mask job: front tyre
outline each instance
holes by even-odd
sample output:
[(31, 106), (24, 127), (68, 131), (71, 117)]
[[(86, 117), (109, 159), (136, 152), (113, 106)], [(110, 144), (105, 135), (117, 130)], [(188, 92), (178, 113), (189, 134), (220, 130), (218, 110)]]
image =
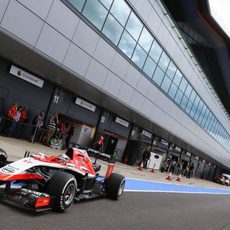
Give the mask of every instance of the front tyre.
[(0, 149), (0, 168), (6, 165), (7, 163), (7, 159), (8, 155), (7, 154), (4, 150)]
[(123, 193), (125, 186), (125, 177), (119, 174), (113, 173), (105, 180), (105, 190), (108, 197), (114, 200), (117, 200)]
[(68, 173), (60, 171), (55, 174), (48, 182), (46, 188), (46, 193), (54, 197), (54, 202), (52, 208), (57, 211), (62, 212), (69, 208), (73, 202), (75, 196), (76, 188), (76, 181), (74, 176)]

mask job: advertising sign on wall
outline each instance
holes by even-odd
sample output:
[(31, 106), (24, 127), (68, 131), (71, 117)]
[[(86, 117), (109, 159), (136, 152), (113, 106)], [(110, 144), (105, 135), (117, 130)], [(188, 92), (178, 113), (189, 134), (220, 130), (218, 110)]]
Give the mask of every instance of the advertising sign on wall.
[(129, 122), (126, 121), (118, 117), (116, 117), (115, 122), (120, 124), (126, 127), (130, 126), (129, 125)]
[(10, 69), (10, 74), (11, 74), (19, 78), (28, 82), (41, 88), (43, 87), (44, 82), (45, 81), (41, 79), (21, 69), (13, 65), (12, 65)]
[(76, 104), (89, 110), (93, 112), (95, 112), (96, 108), (96, 106), (78, 97), (77, 96), (75, 103)]

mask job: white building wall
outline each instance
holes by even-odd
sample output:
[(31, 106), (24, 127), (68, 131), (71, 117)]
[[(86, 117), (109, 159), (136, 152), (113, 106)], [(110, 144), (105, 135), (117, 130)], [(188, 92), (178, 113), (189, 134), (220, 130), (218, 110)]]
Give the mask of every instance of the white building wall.
[[(110, 95), (130, 108), (193, 146), (214, 157), (226, 165), (226, 160), (230, 160), (229, 154), (222, 146), (203, 130), (191, 119), (174, 103), (148, 80), (120, 54), (116, 51), (106, 42), (92, 29), (59, 0), (39, 0), (39, 5), (37, 0), (2, 0), (0, 4), (0, 31), (9, 35), (25, 44), (35, 51), (52, 60), (59, 65), (67, 69), (77, 77), (83, 78), (85, 81)], [(157, 1), (153, 0), (129, 0), (133, 7), (156, 37), (190, 82), (209, 107), (230, 134), (230, 124), (197, 68), (181, 42), (172, 26), (168, 17)]]

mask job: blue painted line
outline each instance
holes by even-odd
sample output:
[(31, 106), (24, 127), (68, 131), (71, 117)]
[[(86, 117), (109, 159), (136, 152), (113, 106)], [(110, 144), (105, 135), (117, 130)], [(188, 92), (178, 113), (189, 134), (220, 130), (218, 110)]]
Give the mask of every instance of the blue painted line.
[(202, 187), (187, 185), (182, 185), (166, 183), (147, 181), (131, 179), (126, 179), (125, 191), (154, 192), (166, 192), (185, 193), (196, 193), (215, 194), (230, 194), (230, 190), (221, 189), (213, 188)]

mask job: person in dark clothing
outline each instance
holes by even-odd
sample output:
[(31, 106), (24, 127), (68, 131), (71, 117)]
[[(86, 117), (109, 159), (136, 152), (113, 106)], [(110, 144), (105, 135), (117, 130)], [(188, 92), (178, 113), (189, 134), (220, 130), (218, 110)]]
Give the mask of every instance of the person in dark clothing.
[(33, 130), (32, 134), (33, 132), (31, 139), (32, 142), (40, 142), (41, 137), (42, 133), (42, 128), (44, 124), (45, 114), (45, 113), (43, 110), (41, 113), (34, 118), (32, 123), (34, 127), (33, 126)]
[(194, 163), (192, 163), (189, 168), (188, 177), (189, 178), (192, 176), (194, 168)]
[(22, 108), (20, 105), (17, 109), (17, 110), (13, 118), (13, 121), (9, 130), (8, 135), (9, 137), (13, 137), (15, 134), (18, 127), (18, 126), (20, 119)]
[(49, 123), (47, 127), (47, 132), (45, 136), (43, 138), (43, 142), (42, 140), (43, 144), (44, 144), (48, 146), (50, 146), (50, 142), (54, 135), (56, 131), (58, 123), (58, 116), (57, 114), (53, 114), (50, 118)]
[(18, 121), (18, 126), (16, 131), (15, 136), (21, 138), (23, 137), (23, 131), (24, 125), (27, 121), (28, 120), (27, 117), (27, 110), (25, 106), (22, 106), (22, 108), (19, 123)]
[(68, 148), (69, 148), (69, 144), (70, 140), (74, 133), (74, 128), (72, 125), (67, 133), (66, 132), (67, 135), (65, 139), (65, 147)]
[(174, 174), (174, 171), (177, 163), (175, 159), (171, 162), (171, 163), (169, 171), (170, 172), (173, 174)]
[(142, 158), (143, 166), (146, 170), (147, 169), (147, 165), (148, 161), (149, 160), (151, 155), (150, 150), (150, 148), (147, 148), (143, 153)]
[(13, 119), (17, 111), (17, 107), (18, 107), (16, 103), (13, 103), (9, 108), (7, 115), (7, 119), (5, 121), (2, 133), (3, 136), (8, 136), (10, 128), (13, 122)]

